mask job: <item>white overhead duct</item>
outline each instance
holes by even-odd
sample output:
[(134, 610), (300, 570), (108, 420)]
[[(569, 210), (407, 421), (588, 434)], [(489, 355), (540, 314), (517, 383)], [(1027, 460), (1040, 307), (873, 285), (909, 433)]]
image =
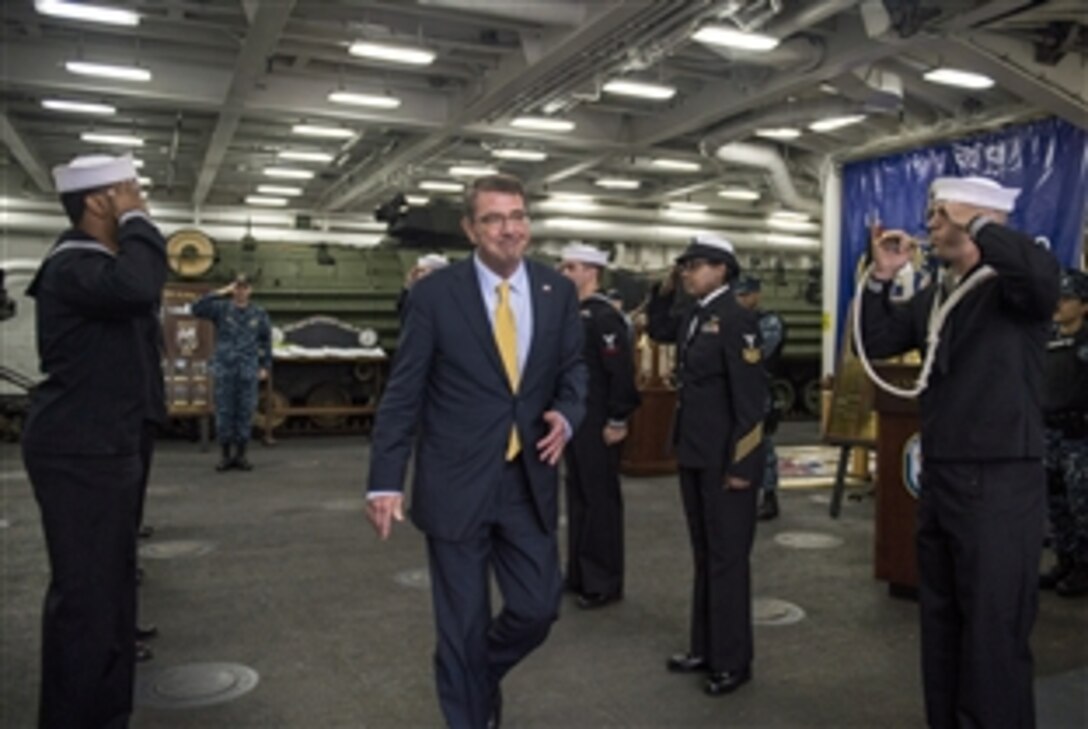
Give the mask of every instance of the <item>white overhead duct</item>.
[(509, 3), (492, 0), (418, 0), (418, 5), (445, 8), (504, 18), (552, 25), (575, 26), (584, 21), (587, 10), (586, 3), (574, 2), (564, 2), (556, 0), (521, 0)]
[(819, 217), (822, 212), (822, 206), (817, 200), (803, 196), (798, 192), (786, 163), (777, 149), (771, 146), (740, 142), (735, 142), (721, 146), (715, 153), (718, 158), (727, 163), (762, 168), (768, 172), (772, 187), (780, 201), (797, 210)]

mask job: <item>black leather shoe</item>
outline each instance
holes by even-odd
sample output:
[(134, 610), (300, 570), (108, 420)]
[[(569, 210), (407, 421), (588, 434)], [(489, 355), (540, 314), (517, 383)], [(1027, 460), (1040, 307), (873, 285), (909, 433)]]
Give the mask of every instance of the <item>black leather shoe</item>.
[(586, 610), (597, 609), (618, 601), (622, 599), (622, 593), (616, 593), (608, 594), (600, 593), (580, 594), (577, 599), (577, 604), (579, 608)]
[(779, 507), (776, 492), (772, 490), (763, 492), (763, 497), (757, 513), (757, 519), (761, 521), (767, 521), (776, 518), (779, 514)]
[(145, 641), (157, 637), (159, 632), (157, 627), (152, 624), (143, 626), (137, 625), (135, 631), (137, 641)]
[(147, 539), (151, 537), (154, 533), (154, 527), (148, 525), (144, 525), (139, 528), (138, 534), (138, 538), (143, 539)]
[(152, 649), (147, 644), (137, 641), (135, 647), (135, 660), (139, 663), (145, 662), (153, 659), (154, 655)]
[(500, 729), (502, 720), (502, 714), (503, 702), (501, 688), (497, 688), (493, 699), (490, 716), (487, 725), (488, 729)]
[(682, 653), (680, 654), (675, 654), (668, 659), (667, 664), (667, 668), (670, 672), (679, 673), (691, 673), (710, 670), (704, 658), (693, 655), (689, 653)]
[(243, 471), (249, 471), (253, 470), (253, 465), (244, 456), (240, 456), (234, 460), (233, 467)]
[(708, 677), (704, 689), (705, 693), (712, 696), (720, 696), (730, 693), (751, 680), (751, 672), (749, 667), (741, 670), (735, 671), (712, 672)]

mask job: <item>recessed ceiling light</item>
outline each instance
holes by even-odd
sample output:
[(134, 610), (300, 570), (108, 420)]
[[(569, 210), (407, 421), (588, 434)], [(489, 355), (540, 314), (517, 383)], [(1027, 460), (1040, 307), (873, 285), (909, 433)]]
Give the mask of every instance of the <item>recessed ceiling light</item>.
[(603, 188), (610, 189), (632, 190), (640, 188), (640, 180), (616, 178), (602, 178), (595, 181), (595, 184)]
[(412, 65), (429, 65), (435, 60), (436, 52), (423, 48), (366, 41), (357, 41), (350, 46), (349, 53), (356, 56)]
[(79, 61), (69, 61), (65, 63), (66, 70), (74, 74), (131, 81), (146, 82), (151, 81), (152, 75), (149, 70), (134, 66), (125, 66)]
[(736, 188), (727, 188), (719, 191), (718, 196), (726, 199), (742, 201), (754, 201), (760, 199), (760, 194), (758, 191)]
[(85, 132), (80, 135), (81, 140), (86, 142), (109, 145), (139, 147), (144, 145), (144, 139), (135, 136), (119, 134), (91, 132)]
[(330, 162), (334, 159), (334, 155), (322, 152), (287, 150), (278, 151), (278, 158), (296, 161), (326, 163)]
[(571, 132), (575, 127), (575, 123), (570, 120), (546, 117), (521, 116), (514, 119), (509, 123), (512, 127), (541, 131), (564, 132)]
[(448, 173), (452, 176), (457, 176), (478, 177), (497, 174), (498, 170), (494, 167), (486, 166), (462, 165), (456, 165), (449, 168)]
[(783, 220), (802, 221), (809, 221), (811, 216), (808, 214), (800, 212), (788, 210), (776, 210), (771, 213), (770, 217)]
[(652, 160), (651, 165), (657, 168), (680, 171), (697, 171), (701, 169), (700, 164), (694, 161), (686, 160), (662, 158)]
[(758, 52), (764, 52), (772, 50), (779, 45), (779, 40), (770, 36), (742, 31), (728, 26), (707, 25), (700, 29), (692, 35), (692, 39), (705, 44), (722, 46), (742, 50)]
[(41, 14), (69, 19), (123, 26), (135, 26), (139, 24), (140, 16), (136, 13), (125, 9), (96, 6), (65, 2), (58, 0), (35, 0), (35, 9)]
[(288, 199), (281, 197), (275, 197), (256, 195), (249, 195), (245, 197), (245, 203), (251, 205), (270, 207), (285, 207), (288, 203)]
[(672, 210), (686, 212), (705, 212), (709, 207), (705, 204), (686, 201), (671, 201), (666, 204), (667, 208)]
[(521, 161), (537, 162), (546, 160), (548, 155), (545, 151), (515, 148), (500, 148), (491, 150), (492, 156), (502, 159), (507, 159)]
[(867, 115), (847, 115), (849, 116), (834, 117), (821, 120), (811, 123), (808, 128), (813, 131), (818, 132), (829, 132), (864, 121)]
[(291, 168), (273, 167), (264, 168), (264, 173), (266, 176), (286, 179), (310, 179), (314, 177), (314, 173), (309, 170)]
[(328, 100), (335, 103), (358, 106), (387, 109), (400, 108), (402, 101), (398, 98), (393, 96), (381, 94), (374, 94), (340, 91), (334, 91), (327, 96)]
[(672, 98), (678, 90), (674, 87), (629, 79), (614, 79), (605, 83), (601, 90), (608, 93), (657, 100), (667, 100)]
[(464, 185), (457, 182), (453, 182), (430, 180), (424, 180), (419, 183), (419, 189), (428, 190), (438, 192), (460, 192), (464, 190)]
[(282, 196), (300, 196), (303, 192), (302, 188), (289, 186), (271, 185), (261, 184), (257, 186), (257, 192), (265, 195)]
[(153, 183), (152, 178), (145, 176), (139, 176), (137, 179), (138, 183), (143, 187), (151, 187)]
[(411, 206), (421, 207), (426, 205), (430, 202), (430, 198), (426, 196), (412, 195), (406, 195), (405, 198), (406, 203)]
[(803, 132), (794, 128), (785, 127), (781, 128), (776, 128), (756, 129), (755, 135), (763, 138), (779, 140), (791, 140), (799, 138)]
[(292, 127), (293, 133), (305, 136), (328, 138), (347, 139), (355, 136), (355, 131), (340, 127), (334, 127), (306, 124), (297, 124)]
[(986, 75), (968, 71), (942, 67), (930, 71), (924, 74), (923, 78), (930, 82), (945, 85), (971, 89), (987, 89), (994, 86), (994, 80)]
[(116, 112), (116, 108), (110, 105), (105, 104), (55, 99), (43, 99), (41, 102), (42, 107), (49, 110), (97, 115), (114, 115)]

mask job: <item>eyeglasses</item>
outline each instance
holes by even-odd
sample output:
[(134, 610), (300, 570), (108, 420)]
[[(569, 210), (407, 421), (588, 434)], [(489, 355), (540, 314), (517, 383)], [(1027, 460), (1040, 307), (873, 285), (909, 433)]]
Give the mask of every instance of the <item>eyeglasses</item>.
[(506, 215), (499, 213), (489, 213), (478, 218), (478, 223), (488, 228), (494, 229), (498, 229), (508, 225), (512, 227), (521, 227), (529, 224), (529, 217), (527, 213), (519, 210)]

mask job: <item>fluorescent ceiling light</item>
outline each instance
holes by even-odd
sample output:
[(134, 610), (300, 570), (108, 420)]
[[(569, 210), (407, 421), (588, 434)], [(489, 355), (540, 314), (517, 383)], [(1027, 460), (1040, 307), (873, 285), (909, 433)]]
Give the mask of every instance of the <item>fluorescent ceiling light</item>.
[(430, 180), (424, 180), (419, 183), (419, 189), (441, 192), (460, 192), (464, 190), (464, 185), (457, 182), (453, 182)]
[(686, 160), (662, 158), (652, 160), (651, 165), (658, 168), (671, 170), (684, 171), (697, 171), (702, 168), (697, 162)]
[(719, 191), (718, 196), (726, 199), (742, 201), (754, 201), (760, 199), (760, 194), (758, 191), (735, 188), (728, 188)]
[(595, 200), (592, 195), (583, 193), (567, 192), (554, 191), (552, 194), (552, 199), (561, 199), (569, 201), (576, 201), (589, 202)]
[(97, 115), (114, 115), (116, 112), (116, 108), (110, 105), (105, 104), (55, 99), (44, 99), (41, 103), (42, 107), (49, 110)]
[(562, 132), (571, 132), (575, 127), (575, 123), (569, 120), (563, 119), (544, 117), (521, 116), (514, 119), (510, 122), (511, 127), (541, 131)]
[(564, 229), (588, 231), (593, 230), (600, 230), (608, 228), (610, 224), (602, 221), (564, 217), (557, 217), (543, 220), (546, 226)]
[(448, 173), (452, 176), (458, 176), (479, 177), (489, 175), (497, 174), (498, 170), (493, 167), (487, 166), (461, 165), (456, 165), (449, 168)]
[(412, 65), (430, 65), (434, 60), (437, 54), (429, 49), (366, 41), (357, 41), (350, 46), (349, 53), (356, 56)]
[(707, 210), (708, 206), (705, 204), (686, 201), (671, 201), (666, 204), (668, 209), (685, 212), (702, 212)]
[(639, 188), (641, 184), (639, 180), (614, 178), (602, 178), (595, 181), (595, 185), (608, 189), (635, 190)]
[(630, 96), (655, 100), (667, 100), (672, 98), (678, 90), (674, 87), (628, 79), (615, 79), (605, 83), (601, 90), (605, 92), (618, 95)]
[(333, 127), (305, 124), (297, 124), (292, 127), (292, 132), (299, 135), (324, 138), (348, 139), (355, 136), (355, 131), (340, 127)]
[(499, 149), (493, 149), (491, 152), (492, 156), (502, 159), (537, 162), (546, 160), (548, 156), (546, 152), (538, 150), (523, 149), (515, 148), (503, 148)]
[(987, 89), (992, 87), (995, 83), (993, 79), (985, 75), (963, 70), (948, 68), (937, 68), (924, 74), (923, 78), (930, 82), (945, 85), (971, 89)]
[(140, 185), (144, 187), (150, 187), (153, 183), (152, 178), (145, 176), (140, 176), (136, 179)]
[(64, 2), (57, 0), (35, 0), (35, 9), (41, 14), (69, 19), (123, 26), (135, 26), (139, 24), (140, 17), (137, 13), (123, 9)]
[(264, 168), (264, 173), (266, 176), (286, 179), (310, 179), (314, 177), (314, 173), (309, 170), (291, 168), (273, 167)]
[(361, 93), (341, 91), (334, 91), (327, 96), (328, 100), (335, 103), (358, 106), (387, 109), (395, 109), (400, 107), (402, 102), (399, 98), (390, 95)]
[(587, 213), (599, 210), (599, 206), (595, 203), (589, 200), (580, 200), (563, 197), (554, 197), (542, 201), (538, 204), (542, 209), (557, 210), (568, 212)]
[(774, 233), (766, 234), (764, 239), (768, 244), (783, 247), (806, 248), (818, 248), (820, 245), (819, 241), (798, 236), (793, 236)]
[(152, 77), (151, 71), (143, 68), (132, 66), (124, 66), (78, 61), (69, 61), (65, 63), (66, 70), (74, 74), (130, 81), (149, 82)]
[(858, 123), (866, 119), (866, 115), (848, 115), (850, 116), (834, 117), (825, 119), (814, 122), (808, 126), (809, 129), (816, 132), (829, 132), (851, 125)]
[(722, 46), (742, 50), (758, 52), (764, 52), (772, 50), (779, 45), (779, 40), (773, 37), (761, 34), (747, 32), (726, 26), (706, 25), (693, 34), (692, 39), (701, 43)]
[(412, 195), (407, 195), (405, 198), (406, 203), (411, 206), (415, 206), (419, 207), (427, 205), (430, 201), (430, 198), (426, 196)]
[(803, 132), (794, 128), (784, 127), (782, 128), (775, 128), (759, 129), (754, 132), (756, 136), (769, 139), (782, 140), (791, 140), (799, 138)]
[(87, 142), (107, 145), (139, 147), (144, 145), (144, 139), (130, 135), (90, 132), (85, 132), (80, 135), (81, 140)]
[(813, 223), (781, 218), (769, 217), (767, 220), (767, 226), (775, 229), (796, 232), (812, 231), (813, 227)]
[(133, 164), (136, 169), (142, 169), (145, 164), (144, 160), (136, 158), (133, 158), (132, 161)]
[(278, 158), (296, 161), (326, 163), (330, 162), (334, 159), (334, 155), (327, 153), (319, 152), (287, 150), (278, 151)]
[(257, 192), (265, 195), (284, 196), (300, 196), (303, 192), (302, 188), (289, 186), (271, 185), (262, 184), (257, 186)]
[(246, 204), (259, 206), (272, 207), (285, 207), (288, 203), (288, 199), (281, 197), (273, 197), (257, 195), (247, 195), (245, 199)]
[(810, 220), (811, 216), (806, 213), (788, 210), (776, 210), (771, 213), (770, 217), (782, 220), (788, 220), (806, 222)]

